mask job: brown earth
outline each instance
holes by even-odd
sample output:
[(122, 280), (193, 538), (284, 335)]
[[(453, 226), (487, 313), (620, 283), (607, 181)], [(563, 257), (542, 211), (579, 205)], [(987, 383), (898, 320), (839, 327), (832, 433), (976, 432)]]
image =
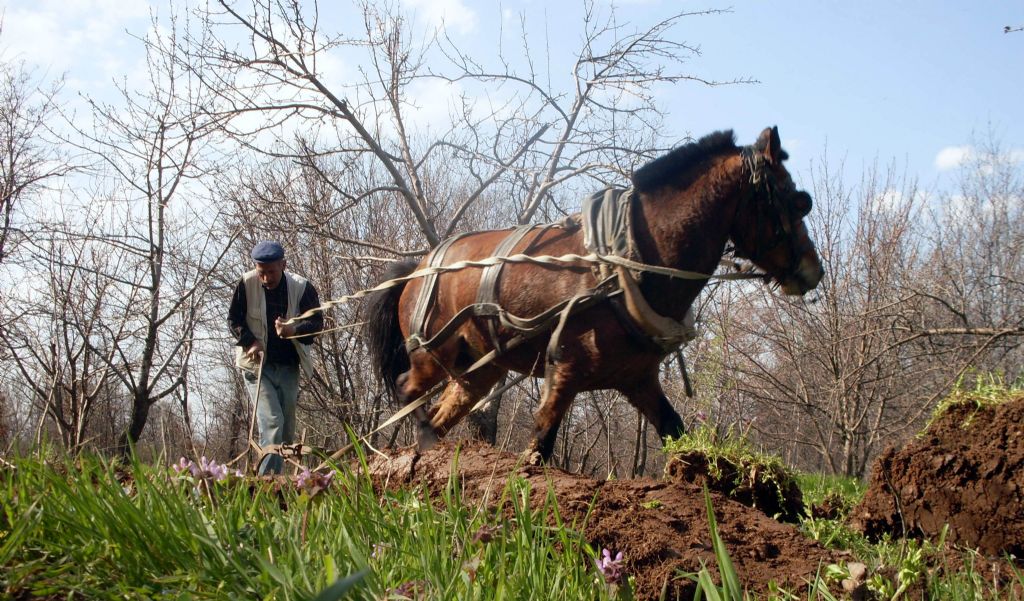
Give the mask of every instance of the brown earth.
[(956, 405), (935, 421), (921, 437), (899, 450), (890, 448), (876, 461), (867, 494), (852, 514), (851, 524), (871, 538), (887, 533), (895, 537), (924, 537), (937, 541), (945, 524), (949, 525), (948, 542), (976, 549), (989, 556), (1010, 554), (1024, 559), (1024, 393), (1009, 402), (979, 409), (974, 403)]
[[(693, 599), (695, 587), (692, 581), (678, 577), (679, 572), (697, 573), (705, 564), (718, 578), (702, 488), (680, 479), (665, 481), (646, 479), (603, 481), (574, 475), (552, 468), (519, 465), (517, 457), (481, 443), (443, 443), (422, 454), (411, 449), (395, 451), (388, 460), (377, 455), (369, 460), (370, 473), (378, 488), (396, 489), (419, 485), (436, 499), (448, 484), (455, 458), (464, 504), (494, 507), (510, 477), (519, 477), (529, 482), (532, 508), (542, 507), (550, 489), (558, 500), (558, 512), (565, 524), (584, 523), (582, 535), (596, 548), (622, 552), (627, 572), (637, 580), (636, 599), (658, 599), (667, 582), (668, 599)], [(777, 522), (760, 511), (728, 499), (716, 492), (710, 493), (720, 533), (743, 584), (753, 592), (765, 592), (772, 582), (802, 596), (820, 568), (837, 561), (837, 555), (801, 535), (795, 527)]]
[(771, 466), (738, 465), (727, 458), (721, 457), (711, 460), (705, 453), (691, 452), (672, 454), (665, 467), (666, 480), (690, 483), (701, 487), (705, 486), (745, 505), (759, 510), (768, 516), (789, 523), (797, 523), (804, 514), (803, 496), (797, 482), (781, 468), (773, 470)]

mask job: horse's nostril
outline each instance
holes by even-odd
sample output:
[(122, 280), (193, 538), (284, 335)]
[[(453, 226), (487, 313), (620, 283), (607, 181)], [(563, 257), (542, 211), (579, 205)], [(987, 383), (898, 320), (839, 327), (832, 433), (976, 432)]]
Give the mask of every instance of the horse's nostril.
[(823, 268), (817, 260), (805, 258), (798, 274), (806, 286), (806, 291), (812, 290), (817, 287), (824, 274)]

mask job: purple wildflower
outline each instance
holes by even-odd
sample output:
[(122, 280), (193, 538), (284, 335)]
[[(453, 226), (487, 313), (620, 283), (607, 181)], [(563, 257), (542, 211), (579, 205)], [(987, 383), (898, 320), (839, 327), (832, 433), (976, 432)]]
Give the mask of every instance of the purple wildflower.
[(204, 455), (200, 460), (200, 466), (201, 477), (209, 476), (211, 478), (216, 481), (221, 481), (227, 478), (228, 474), (226, 465), (219, 465), (215, 460), (207, 460)]
[(239, 477), (243, 476), (242, 472), (238, 470), (231, 472), (226, 464), (219, 464), (214, 460), (209, 460), (203, 455), (198, 464), (181, 456), (178, 462), (172, 466), (177, 475), (181, 475), (186, 471), (190, 473), (192, 477), (199, 479), (204, 479), (208, 478), (217, 481), (221, 481), (225, 480), (232, 475)]
[(297, 476), (296, 483), (297, 488), (305, 490), (313, 494), (322, 490), (329, 488), (333, 480), (335, 472), (332, 471), (324, 473), (310, 471), (308, 467), (304, 467), (302, 472)]
[(624, 573), (623, 556), (621, 551), (616, 554), (613, 559), (610, 551), (606, 547), (602, 551), (602, 557), (595, 562), (598, 570), (602, 575), (607, 584), (618, 584), (621, 580)]
[(200, 460), (199, 471), (193, 474), (197, 477), (206, 478), (210, 478), (216, 481), (223, 481), (230, 475), (228, 466), (225, 464), (219, 464), (214, 460), (207, 460), (204, 455)]
[(182, 473), (187, 471), (191, 473), (195, 464), (192, 461), (185, 458), (186, 457), (181, 457), (177, 463), (172, 465), (172, 469), (174, 470), (177, 475), (181, 475)]

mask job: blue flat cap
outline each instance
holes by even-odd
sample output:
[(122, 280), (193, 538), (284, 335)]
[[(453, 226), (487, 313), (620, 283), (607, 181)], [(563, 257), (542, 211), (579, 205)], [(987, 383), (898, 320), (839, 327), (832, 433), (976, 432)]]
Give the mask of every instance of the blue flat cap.
[(285, 252), (283, 246), (277, 242), (273, 241), (261, 241), (252, 248), (251, 257), (255, 262), (264, 263), (275, 262), (284, 258)]

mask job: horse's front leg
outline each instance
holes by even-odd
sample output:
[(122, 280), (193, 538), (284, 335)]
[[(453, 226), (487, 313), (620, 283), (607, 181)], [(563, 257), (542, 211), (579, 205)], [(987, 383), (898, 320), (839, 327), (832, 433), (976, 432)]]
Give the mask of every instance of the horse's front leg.
[(523, 457), (525, 462), (532, 465), (539, 465), (549, 460), (552, 454), (560, 425), (578, 390), (568, 376), (570, 369), (566, 363), (548, 364), (545, 376), (544, 390), (540, 404), (535, 415), (536, 426), (535, 437), (524, 452)]
[(670, 437), (678, 438), (685, 433), (684, 425), (679, 415), (670, 403), (663, 390), (658, 377), (657, 370), (632, 386), (619, 388), (620, 391), (634, 407), (641, 411), (663, 439)]
[(505, 370), (490, 365), (476, 370), (467, 378), (452, 379), (447, 385), (441, 398), (429, 411), (430, 425), (439, 435), (443, 436), (467, 415), (479, 399), (483, 397), (504, 374)]
[[(400, 403), (404, 405), (418, 400), (435, 385), (447, 377), (447, 373), (442, 369), (437, 361), (426, 352), (421, 350), (410, 353), (410, 369), (399, 376), (396, 382), (396, 386)], [(413, 411), (413, 415), (417, 422), (416, 438), (417, 448), (421, 451), (427, 450), (436, 444), (438, 437), (432, 425), (427, 410), (421, 405)]]

